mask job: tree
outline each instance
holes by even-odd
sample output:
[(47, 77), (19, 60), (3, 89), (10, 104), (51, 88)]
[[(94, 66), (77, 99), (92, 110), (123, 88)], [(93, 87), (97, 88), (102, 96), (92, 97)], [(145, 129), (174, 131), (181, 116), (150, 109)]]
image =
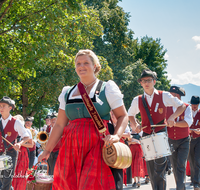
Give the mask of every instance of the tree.
[(135, 60), (142, 59), (149, 69), (156, 72), (157, 74), (158, 80), (156, 84), (156, 88), (163, 90), (168, 90), (170, 86), (170, 80), (167, 79), (166, 73), (168, 73), (165, 70), (167, 66), (167, 60), (165, 60), (164, 56), (167, 51), (166, 48), (164, 51), (163, 46), (160, 42), (162, 40), (158, 39), (155, 40), (151, 37), (146, 36), (142, 38), (141, 37), (140, 44), (138, 41), (137, 45), (138, 44), (135, 50)]
[[(1, 45), (0, 50), (0, 59), (1, 63), (0, 70), (0, 74), (1, 96), (6, 95), (16, 100), (17, 107), (14, 113), (20, 113), (25, 117), (29, 115), (33, 116), (37, 113), (43, 114), (42, 111), (44, 108), (49, 108), (57, 104), (57, 98), (63, 86), (73, 84), (78, 80), (75, 72), (73, 59), (79, 49), (87, 48), (92, 49), (94, 37), (102, 35), (102, 27), (98, 18), (98, 14), (95, 10), (89, 9), (81, 3), (81, 0), (45, 0), (41, 1), (37, 0), (31, 0), (9, 1), (5, 0), (0, 2), (0, 41)], [(105, 70), (104, 77), (112, 77), (112, 73), (105, 60), (102, 58)]]
[(94, 50), (100, 55), (104, 56), (107, 60), (109, 64), (113, 71), (114, 76), (114, 80), (119, 86), (121, 90), (124, 95), (124, 100), (126, 108), (128, 109), (133, 98), (134, 97), (143, 92), (140, 87), (140, 84), (136, 81), (144, 68), (149, 68), (157, 72), (158, 76), (158, 80), (156, 84), (156, 88), (161, 89), (168, 89), (170, 80), (167, 80), (166, 73), (165, 69), (167, 65), (164, 56), (167, 50), (163, 50), (163, 47), (160, 43), (160, 39), (155, 40), (146, 36), (141, 39), (141, 42), (133, 37), (134, 33), (133, 31), (128, 29), (128, 25), (130, 16), (129, 13), (125, 13), (122, 8), (117, 5), (118, 0), (86, 0), (85, 4), (89, 7), (97, 9), (99, 13), (101, 23), (103, 27), (103, 36), (96, 36), (94, 42)]
[(134, 31), (128, 29), (129, 17), (130, 17), (129, 13), (125, 13), (122, 8), (117, 5), (118, 0), (86, 0), (85, 4), (89, 7), (94, 8), (98, 10), (101, 23), (103, 27), (103, 36), (96, 36), (94, 42), (94, 50), (100, 55), (106, 58), (109, 64), (113, 71), (115, 81), (120, 87), (121, 83), (121, 71), (127, 66), (135, 62), (134, 55), (134, 50), (136, 46), (136, 42), (133, 38)]
[(143, 64), (143, 62), (140, 58), (139, 60), (132, 64), (127, 66), (126, 68), (122, 70), (122, 77), (121, 84), (122, 84), (121, 88), (124, 93), (124, 101), (126, 109), (128, 110), (134, 97), (138, 95), (143, 93), (143, 89), (140, 84), (140, 83), (137, 82), (138, 78), (140, 78), (142, 71), (147, 68), (146, 64)]

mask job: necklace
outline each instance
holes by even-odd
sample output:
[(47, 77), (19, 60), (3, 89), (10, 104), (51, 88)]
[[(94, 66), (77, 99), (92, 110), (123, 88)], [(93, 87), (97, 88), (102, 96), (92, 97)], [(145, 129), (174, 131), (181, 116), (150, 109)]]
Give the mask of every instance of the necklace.
[(85, 89), (86, 89), (96, 82), (96, 77), (95, 79), (91, 84), (87, 85), (86, 85), (82, 82), (80, 82), (84, 85)]

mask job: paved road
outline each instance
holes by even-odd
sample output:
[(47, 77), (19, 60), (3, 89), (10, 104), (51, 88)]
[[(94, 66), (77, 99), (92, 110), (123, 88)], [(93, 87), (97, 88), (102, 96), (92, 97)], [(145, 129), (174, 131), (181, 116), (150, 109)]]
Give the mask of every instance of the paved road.
[[(123, 189), (126, 190), (140, 189), (141, 190), (152, 190), (150, 182), (149, 184), (145, 184), (144, 181), (143, 177), (142, 179), (141, 177), (141, 184), (140, 188), (133, 188), (131, 184), (128, 184), (126, 188), (125, 185)], [(176, 187), (173, 173), (170, 175), (166, 175), (167, 179), (167, 186), (166, 190), (176, 190)], [(193, 190), (193, 186), (190, 186), (190, 178), (188, 177), (186, 177), (186, 190)]]

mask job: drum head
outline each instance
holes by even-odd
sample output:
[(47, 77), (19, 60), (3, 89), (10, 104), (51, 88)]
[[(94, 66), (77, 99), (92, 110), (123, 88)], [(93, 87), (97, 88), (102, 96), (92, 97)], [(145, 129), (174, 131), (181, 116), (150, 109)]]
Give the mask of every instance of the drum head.
[(13, 164), (12, 163), (12, 157), (7, 155), (1, 155), (0, 158), (0, 170), (4, 170), (9, 169), (11, 168)]

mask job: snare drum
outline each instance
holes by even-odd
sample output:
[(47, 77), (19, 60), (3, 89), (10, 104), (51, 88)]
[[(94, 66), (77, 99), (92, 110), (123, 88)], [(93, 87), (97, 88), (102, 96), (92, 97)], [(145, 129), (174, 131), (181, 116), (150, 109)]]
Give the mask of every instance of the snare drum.
[(155, 133), (151, 135), (146, 136), (142, 138), (141, 139), (141, 145), (143, 150), (144, 156), (146, 161), (152, 160), (167, 156), (171, 155), (171, 152), (168, 141), (168, 137), (166, 133), (165, 132), (161, 132), (159, 133)]
[(12, 163), (12, 157), (7, 155), (1, 155), (0, 158), (0, 170), (5, 170), (11, 168), (13, 164)]

